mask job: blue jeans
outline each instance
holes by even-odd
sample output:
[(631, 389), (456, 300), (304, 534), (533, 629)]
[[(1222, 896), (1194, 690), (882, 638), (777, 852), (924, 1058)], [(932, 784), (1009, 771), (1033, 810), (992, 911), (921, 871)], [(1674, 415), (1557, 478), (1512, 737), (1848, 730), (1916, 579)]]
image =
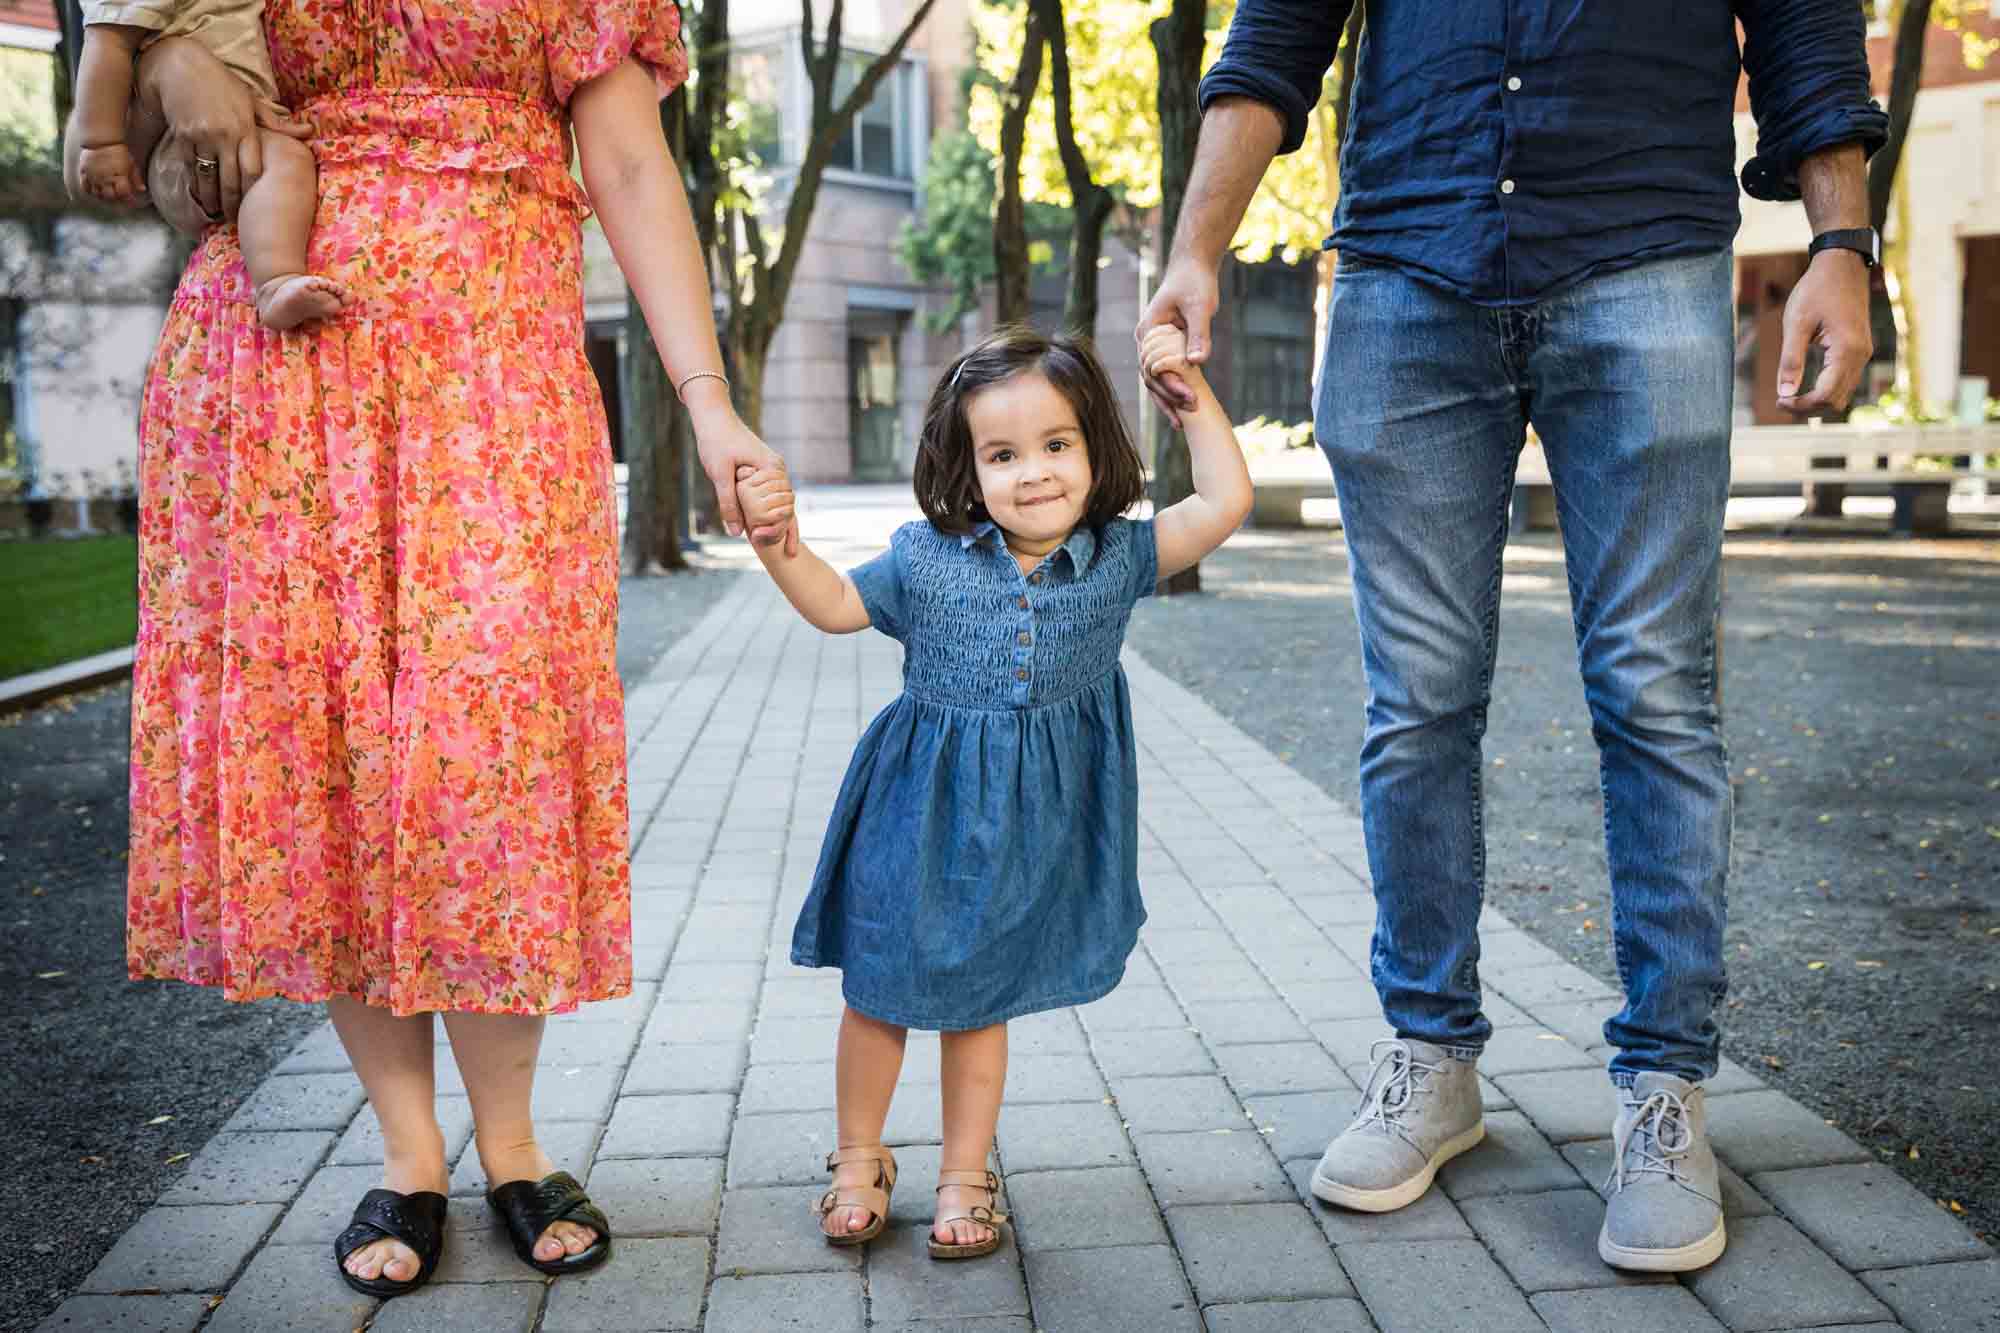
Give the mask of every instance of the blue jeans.
[(1589, 277), (1534, 305), (1506, 310), (1475, 306), (1383, 265), (1343, 264), (1333, 292), (1314, 427), (1334, 473), (1350, 560), (1369, 696), (1360, 770), (1363, 819), (1378, 911), (1371, 966), (1387, 1019), (1399, 1035), (1460, 1048), (1480, 1048), (1492, 1030), (1482, 1013), (1477, 929), (1485, 878), (1481, 747), (1490, 699), (1509, 503), (1526, 424), (1535, 423), (1555, 487), (1583, 682), (1599, 755), (1616, 961), (1627, 1003), (1605, 1026), (1615, 1083), (1655, 1070), (1698, 1081), (1714, 1074), (1719, 1046), (1714, 1012), (1726, 989), (1722, 944), (1733, 802), (1714, 691), (1714, 624), (1729, 466), (1733, 353), (1731, 256), (1727, 250)]

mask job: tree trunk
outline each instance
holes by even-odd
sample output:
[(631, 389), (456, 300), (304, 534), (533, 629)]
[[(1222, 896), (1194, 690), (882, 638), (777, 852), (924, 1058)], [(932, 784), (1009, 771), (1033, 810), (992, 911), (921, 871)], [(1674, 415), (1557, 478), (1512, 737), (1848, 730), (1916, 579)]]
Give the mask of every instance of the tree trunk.
[[(628, 288), (623, 353), (620, 368), (620, 430), (627, 467), (627, 514), (621, 563), (629, 574), (650, 574), (686, 568), (680, 533), (682, 458), (690, 432), (640, 306)], [(688, 96), (683, 90), (662, 103), (659, 112), (664, 138), (677, 163), (686, 160), (689, 136)]]
[(1094, 335), (1098, 310), (1099, 268), (1104, 230), (1116, 201), (1110, 191), (1097, 183), (1075, 137), (1066, 27), (1062, 0), (1030, 0), (1032, 11), (1040, 16), (1050, 51), (1054, 123), (1060, 155), (1072, 201), (1072, 226), (1064, 320), (1065, 328), (1086, 338)]
[(55, 67), (52, 91), (57, 134), (56, 158), (59, 162), (63, 160), (63, 137), (67, 131), (67, 123), (74, 106), (74, 98), (82, 49), (84, 26), (79, 0), (59, 0), (55, 7), (60, 29), (60, 38), (55, 57)]
[[(1198, 142), (1200, 118), (1198, 87), (1204, 44), (1205, 0), (1172, 0), (1170, 12), (1149, 26), (1158, 64), (1157, 108), (1161, 132), (1161, 196), (1158, 254), (1169, 255)], [(1193, 493), (1192, 468), (1184, 436), (1163, 418), (1156, 429), (1154, 499), (1156, 513)], [(1162, 583), (1159, 590), (1167, 595), (1200, 591), (1198, 564)]]
[(995, 211), (993, 241), (996, 281), (997, 320), (1002, 325), (1025, 322), (1029, 312), (1030, 269), (1021, 183), (1021, 161), (1024, 149), (1025, 125), (1041, 75), (1044, 35), (1039, 6), (1027, 14), (1020, 60), (1009, 88), (1000, 131), (999, 191)]
[(1892, 76), (1887, 111), (1889, 125), (1887, 141), (1871, 160), (1868, 170), (1869, 220), (1879, 233), (1887, 224), (1894, 186), (1920, 86), (1927, 29), (1933, 0), (1904, 0), (1897, 15)]

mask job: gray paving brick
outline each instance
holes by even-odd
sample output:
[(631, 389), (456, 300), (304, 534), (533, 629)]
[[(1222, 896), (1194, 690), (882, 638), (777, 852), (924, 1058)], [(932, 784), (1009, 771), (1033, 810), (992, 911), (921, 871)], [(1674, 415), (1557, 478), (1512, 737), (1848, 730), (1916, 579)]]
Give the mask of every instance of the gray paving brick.
[(1134, 1132), (1169, 1132), (1211, 1129), (1225, 1130), (1245, 1127), (1246, 1115), (1221, 1079), (1213, 1076), (1113, 1078), (1110, 1085), (1121, 1117)]
[(1872, 1155), (1816, 1114), (1776, 1091), (1765, 1091), (1718, 1097), (1707, 1102), (1709, 1133), (1716, 1153), (1739, 1172), (1749, 1176), (1762, 1172), (1871, 1160)]
[(764, 983), (761, 961), (721, 962), (675, 961), (667, 970), (660, 984), (659, 999), (664, 1003), (679, 1005), (704, 1005), (722, 1002), (738, 1002), (755, 999)]
[(160, 1196), (161, 1204), (220, 1204), (288, 1201), (317, 1167), (335, 1142), (335, 1135), (322, 1131), (300, 1132), (256, 1132), (219, 1134), (193, 1158), (184, 1176)]
[(1083, 1055), (1035, 1055), (1010, 1058), (1006, 1075), (1005, 1102), (1015, 1104), (1101, 1101), (1109, 1095), (1106, 1085), (1091, 1058)]
[(773, 1114), (809, 1111), (831, 1111), (836, 1106), (835, 1062), (826, 1062), (756, 1065), (744, 1074), (738, 1114)]
[(70, 1297), (36, 1326), (35, 1333), (188, 1333), (208, 1310), (208, 1296), (190, 1294), (186, 1295), (139, 1295), (131, 1296), (79, 1295)]
[(1115, 1109), (1100, 1102), (1041, 1105), (1017, 1105), (1003, 1102), (998, 1127), (999, 1154), (1009, 1173), (1084, 1168), (1134, 1164), (1136, 1160)]
[(575, 1023), (559, 1025), (551, 1024), (545, 1031), (537, 1057), (537, 1065), (541, 1069), (602, 1065), (622, 1066), (629, 1058), (632, 1047), (640, 1029), (637, 1024), (599, 1023)]
[(878, 1322), (876, 1328), (893, 1329), (893, 1333), (1036, 1333), (1032, 1322), (1027, 1316), (997, 1316), (999, 1317), (929, 1319), (889, 1325)]
[(541, 1281), (509, 1281), (469, 1285), (432, 1282), (418, 1291), (384, 1303), (380, 1313), (369, 1327), (370, 1333), (434, 1333), (443, 1328), (461, 1328), (486, 1333), (528, 1333), (541, 1310), (546, 1289)]
[(671, 1158), (606, 1160), (594, 1163), (589, 1180), (590, 1195), (612, 1221), (619, 1236), (710, 1233), (715, 1229), (721, 1199), (724, 1164), (720, 1157)]
[(708, 1242), (703, 1238), (620, 1239), (612, 1262), (585, 1274), (561, 1279), (550, 1286), (541, 1333), (679, 1333), (699, 1327), (708, 1260)]
[(1552, 966), (1566, 962), (1562, 955), (1528, 934), (1518, 930), (1481, 930), (1480, 935), (1480, 969), (1484, 973)]
[(1187, 1021), (1177, 1002), (1164, 986), (1141, 986), (1127, 983), (1103, 998), (1077, 1010), (1087, 1028), (1093, 1033), (1121, 1032), (1159, 1027), (1184, 1027)]
[(1182, 963), (1243, 963), (1247, 960), (1241, 949), (1226, 931), (1220, 928), (1202, 929), (1158, 929), (1148, 926), (1142, 932), (1141, 938), (1152, 957), (1164, 967)]
[(1264, 1134), (1273, 1154), (1283, 1163), (1306, 1157), (1316, 1161), (1329, 1143), (1352, 1117), (1357, 1095), (1352, 1088), (1346, 1090), (1247, 1097), (1246, 1102), (1253, 1124)]
[(1211, 1074), (1217, 1069), (1208, 1048), (1191, 1028), (1184, 1027), (1098, 1032), (1091, 1041), (1097, 1064), (1108, 1078), (1191, 1076)]
[(1374, 1333), (1376, 1327), (1359, 1301), (1350, 1299), (1260, 1302), (1209, 1306), (1203, 1312), (1208, 1333)]
[(297, 1246), (270, 1245), (260, 1250), (231, 1288), (204, 1328), (219, 1333), (317, 1333), (329, 1329), (349, 1329), (361, 1326), (380, 1303), (349, 1288), (336, 1273), (329, 1249), (323, 1245)]
[(1454, 1201), (1496, 1194), (1527, 1193), (1576, 1187), (1581, 1183), (1575, 1171), (1518, 1112), (1493, 1112), (1485, 1115), (1486, 1137), (1481, 1144), (1447, 1163), (1438, 1173), (1439, 1183)]
[(620, 1096), (597, 1153), (598, 1158), (652, 1158), (678, 1156), (720, 1156), (728, 1150), (736, 1098), (727, 1094), (704, 1093), (675, 1096)]
[(1166, 1232), (1143, 1175), (1132, 1167), (1085, 1170), (1011, 1173), (1006, 1178), (1003, 1209), (1011, 1213), (1018, 1243), (1026, 1251), (1148, 1244), (1167, 1240)]
[(1617, 1113), (1617, 1095), (1603, 1069), (1581, 1068), (1505, 1075), (1493, 1079), (1497, 1087), (1550, 1139), (1556, 1143), (1605, 1137), (1609, 1134)]
[(640, 1047), (626, 1070), (619, 1091), (625, 1095), (639, 1095), (736, 1092), (743, 1082), (746, 1056), (746, 1046), (733, 1042), (716, 1043), (665, 1043)]
[(1992, 1251), (1950, 1214), (1881, 1163), (1866, 1163), (1763, 1173), (1754, 1178), (1755, 1186), (1809, 1237), (1850, 1271), (1905, 1267), (1992, 1257)]
[(1542, 1323), (1499, 1265), (1474, 1239), (1349, 1245), (1340, 1252), (1341, 1262), (1382, 1333), (1542, 1333)]
[(780, 1333), (785, 1330), (809, 1330), (813, 1333), (861, 1333), (864, 1328), (862, 1286), (859, 1273), (851, 1274), (810, 1274), (719, 1278), (711, 1287), (709, 1311), (702, 1327), (704, 1333)]
[[(587, 1180), (593, 1151), (600, 1133), (600, 1127), (592, 1123), (570, 1122), (538, 1127), (537, 1142), (551, 1159), (557, 1169), (567, 1171), (581, 1180)], [(488, 1191), (485, 1173), (474, 1144), (460, 1155), (451, 1177), (450, 1192), (453, 1196), (482, 1195)]]
[(730, 999), (696, 1003), (684, 1003), (663, 997), (655, 1007), (642, 1032), (641, 1045), (730, 1042), (746, 1039), (751, 1031), (755, 1009), (755, 997), (754, 993)]
[(759, 1003), (759, 1016), (765, 1018), (788, 1017), (818, 1017), (840, 1013), (844, 1005), (842, 994), (842, 979), (838, 973), (830, 971), (806, 977), (770, 979), (764, 982)]
[(716, 1271), (739, 1276), (762, 1273), (859, 1271), (862, 1259), (861, 1248), (828, 1246), (821, 1238), (818, 1219), (811, 1213), (811, 1203), (823, 1193), (823, 1186), (794, 1186), (728, 1191), (723, 1196), (716, 1254)]
[(1165, 1216), (1175, 1244), (1202, 1305), (1259, 1300), (1345, 1297), (1355, 1294), (1314, 1221), (1298, 1203), (1168, 1208)]
[(1234, 1132), (1207, 1132), (1137, 1135), (1134, 1141), (1140, 1162), (1162, 1206), (1272, 1202), (1290, 1198), (1294, 1193), (1260, 1134), (1248, 1129)]
[(1537, 1005), (1572, 1004), (1591, 1001), (1621, 998), (1617, 990), (1579, 967), (1566, 963), (1545, 966), (1480, 968), (1485, 984), (1532, 1013), (1538, 1013)]
[(342, 1131), (366, 1099), (357, 1078), (347, 1073), (276, 1076), (265, 1079), (223, 1127), (226, 1132), (315, 1130)]
[(1225, 1046), (1216, 1051), (1217, 1064), (1237, 1097), (1247, 1099), (1255, 1096), (1333, 1090), (1352, 1098), (1357, 1090), (1329, 1055), (1314, 1041), (1265, 1044)]
[(1265, 1000), (1274, 997), (1275, 991), (1254, 965), (1247, 962), (1168, 962), (1161, 959), (1160, 966), (1170, 988), (1184, 1006), (1204, 1000), (1237, 1001)]
[(838, 1015), (818, 1015), (804, 1018), (760, 1018), (750, 1041), (750, 1059), (753, 1064), (811, 1062), (822, 1062), (834, 1057), (839, 1023)]
[(1871, 1290), (1889, 1305), (1911, 1333), (1996, 1333), (2000, 1328), (2000, 1259), (1932, 1265), (1867, 1273), (1862, 1278)]
[(1274, 998), (1245, 1002), (1197, 1001), (1189, 1005), (1189, 1016), (1196, 1029), (1211, 1047), (1285, 1041), (1310, 1041), (1311, 1034), (1281, 999)]
[(1780, 1216), (1741, 1219), (1729, 1225), (1729, 1245), (1718, 1262), (1685, 1278), (1701, 1301), (1735, 1333), (1887, 1319), (1890, 1312), (1859, 1283)]
[(869, 1246), (868, 1277), (871, 1316), (875, 1327), (893, 1326), (900, 1333), (911, 1333), (911, 1321), (982, 1333), (998, 1333), (998, 1328), (988, 1329), (987, 1317), (1028, 1315), (1027, 1288), (1011, 1240), (1012, 1228), (1002, 1227), (1002, 1248), (991, 1256), (951, 1267), (947, 1273), (928, 1256), (928, 1227), (902, 1227), (884, 1234)]
[[(372, 1107), (364, 1105), (336, 1144), (328, 1160), (333, 1165), (381, 1164), (384, 1159), (384, 1148), (379, 1122)], [(445, 1160), (449, 1163), (455, 1162), (470, 1140), (473, 1132), (473, 1123), (469, 1100), (462, 1096), (440, 1096), (434, 1102), (445, 1146)]]
[(1378, 1017), (1322, 1021), (1311, 1025), (1311, 1034), (1343, 1068), (1370, 1066), (1375, 1058), (1373, 1047), (1376, 1042), (1393, 1038), (1393, 1031)]
[(377, 1165), (328, 1165), (316, 1172), (287, 1210), (277, 1229), (271, 1236), (271, 1243), (280, 1245), (329, 1244), (348, 1225), (351, 1215), (365, 1193), (381, 1184), (381, 1166)]
[(883, 1142), (895, 1146), (940, 1142), (942, 1136), (942, 1108), (940, 1091), (936, 1087), (921, 1086), (902, 1089), (892, 1102), (883, 1130)]
[(537, 1125), (568, 1121), (603, 1123), (610, 1114), (613, 1102), (618, 1093), (623, 1072), (618, 1065), (583, 1065), (538, 1069), (533, 1092), (533, 1114)]
[(513, 1250), (509, 1238), (482, 1199), (461, 1197), (451, 1200), (447, 1213), (445, 1245), (434, 1280), (450, 1284), (470, 1284), (523, 1281), (536, 1278), (534, 1271), (523, 1264)]
[(1030, 1251), (1025, 1257), (1026, 1276), (1040, 1333), (1200, 1333), (1202, 1322), (1181, 1273), (1178, 1257), (1165, 1245), (1070, 1251)]
[(1489, 1079), (1481, 1073), (1478, 1077), (1482, 1103), (1482, 1109), (1488, 1111), (1516, 1109), (1514, 1102)]
[(1604, 1025), (1622, 1007), (1622, 999), (1615, 997), (1599, 997), (1585, 1000), (1543, 1000), (1521, 1005), (1536, 1023), (1563, 1036), (1573, 1044), (1587, 1049), (1605, 1042)]
[(1606, 1204), (1595, 1192), (1581, 1187), (1535, 1194), (1466, 1199), (1460, 1206), (1461, 1214), (1518, 1285), (1527, 1292), (1641, 1284), (1671, 1279), (1622, 1272), (1606, 1265), (1597, 1254), (1597, 1240)]
[(1602, 1062), (1557, 1034), (1534, 1026), (1494, 1028), (1477, 1064), (1480, 1072), (1490, 1077), (1554, 1069), (1587, 1069), (1602, 1075)]
[(1090, 1051), (1089, 1043), (1073, 1009), (1061, 1009), (1036, 1014), (1009, 1022), (1009, 1054), (1020, 1056), (1041, 1055), (1084, 1055)]
[(1387, 1213), (1366, 1213), (1322, 1203), (1311, 1192), (1310, 1179), (1317, 1159), (1302, 1159), (1289, 1162), (1285, 1168), (1296, 1192), (1330, 1243), (1339, 1246), (1399, 1241), (1469, 1239), (1474, 1235), (1454, 1204), (1442, 1190), (1433, 1188), (1407, 1206)]
[(550, 1028), (580, 1024), (616, 1024), (626, 1026), (642, 1026), (657, 998), (658, 986), (656, 982), (636, 981), (629, 993), (621, 997), (581, 1004), (572, 1013), (549, 1019)]
[(110, 1293), (145, 1290), (176, 1291), (221, 1291), (278, 1219), (282, 1209), (273, 1203), (227, 1206), (155, 1207), (147, 1211), (117, 1242), (79, 1286), (83, 1293)]
[(1277, 983), (1282, 996), (1304, 1020), (1310, 1023), (1328, 1020), (1363, 1018), (1381, 1019), (1381, 1004), (1372, 982), (1363, 977), (1310, 981), (1282, 980)]
[(1544, 1293), (1531, 1297), (1531, 1304), (1547, 1323), (1551, 1333), (1602, 1333), (1615, 1329), (1619, 1333), (1723, 1333), (1725, 1326), (1715, 1320), (1686, 1288), (1671, 1283)]
[(273, 1072), (281, 1075), (318, 1073), (351, 1073), (351, 1067), (336, 1031), (330, 1022), (321, 1025), (295, 1046), (287, 1057)]
[[(1612, 1140), (1602, 1139), (1564, 1144), (1561, 1153), (1589, 1186), (1602, 1196), (1607, 1192), (1606, 1186), (1612, 1167)], [(1725, 1218), (1771, 1215), (1775, 1209), (1725, 1163), (1717, 1162)]]
[(738, 1116), (729, 1142), (727, 1184), (730, 1189), (769, 1185), (817, 1183), (826, 1177), (824, 1161), (836, 1142), (834, 1117), (821, 1111), (803, 1114)]

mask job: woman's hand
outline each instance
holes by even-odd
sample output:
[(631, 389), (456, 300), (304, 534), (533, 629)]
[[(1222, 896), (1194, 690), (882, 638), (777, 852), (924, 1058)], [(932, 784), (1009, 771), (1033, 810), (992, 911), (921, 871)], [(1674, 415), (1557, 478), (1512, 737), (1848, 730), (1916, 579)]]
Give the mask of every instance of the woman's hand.
[(310, 127), (291, 118), (284, 108), (257, 98), (246, 84), (203, 47), (189, 38), (165, 38), (148, 47), (141, 57), (139, 71), (141, 97), (159, 107), (169, 129), (155, 153), (173, 153), (183, 158), (192, 196), (214, 221), (234, 220), (244, 192), (263, 171), (259, 128), (303, 139), (310, 135)]
[[(723, 382), (707, 378), (693, 384), (686, 398), (698, 442), (701, 465), (715, 489), (725, 526), (731, 535), (743, 535), (746, 524), (737, 495), (738, 468), (746, 466), (757, 472), (775, 472), (782, 478), (786, 471), (784, 459), (756, 436), (735, 413)], [(795, 519), (789, 518), (777, 525), (749, 525), (749, 537), (758, 545), (771, 546), (783, 542), (788, 556), (796, 554), (798, 539)]]

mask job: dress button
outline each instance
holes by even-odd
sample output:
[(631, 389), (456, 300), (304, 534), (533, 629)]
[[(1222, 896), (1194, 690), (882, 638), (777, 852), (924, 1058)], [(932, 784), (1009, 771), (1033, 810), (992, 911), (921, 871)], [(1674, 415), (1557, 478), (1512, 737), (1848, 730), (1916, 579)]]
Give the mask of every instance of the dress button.
[(1015, 673), (1017, 680), (1026, 681), (1030, 678), (1030, 672), (1024, 668), (1020, 668)]
[(1027, 632), (1022, 632), (1018, 634), (1018, 642), (1023, 646), (1028, 646), (1032, 644), (1032, 635)]
[(1029, 598), (1022, 596), (1018, 598), (1018, 605), (1019, 609), (1025, 610), (1029, 609), (1030, 605)]
[(1522, 86), (1522, 81), (1518, 76), (1514, 76), (1507, 79), (1506, 87), (1510, 91), (1518, 91)]
[(1515, 192), (1515, 182), (1511, 179), (1505, 179), (1500, 184), (1501, 193), (1510, 195)]
[(1027, 579), (1028, 583), (1039, 585), (1042, 581), (1042, 576), (1040, 571), (1029, 575)]

